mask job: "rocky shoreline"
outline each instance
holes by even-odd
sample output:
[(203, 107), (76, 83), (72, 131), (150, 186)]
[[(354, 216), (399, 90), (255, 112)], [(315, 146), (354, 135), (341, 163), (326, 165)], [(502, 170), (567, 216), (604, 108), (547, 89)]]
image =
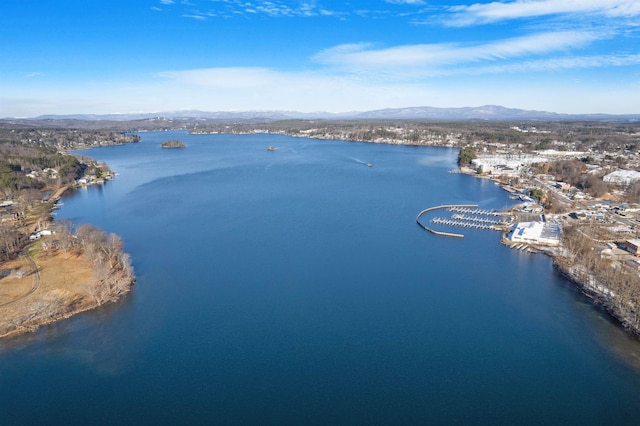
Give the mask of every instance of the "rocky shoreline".
[[(561, 249), (545, 249), (540, 247), (532, 246), (534, 252), (543, 253), (551, 258), (554, 268), (565, 278), (572, 283), (575, 287), (592, 301), (595, 305), (603, 307), (609, 315), (627, 331), (636, 337), (640, 337), (640, 325), (637, 320), (632, 319), (637, 315), (631, 309), (627, 310), (618, 308), (619, 304), (614, 303), (615, 294), (603, 284), (597, 283), (595, 278), (591, 273), (586, 273), (586, 280), (581, 277), (573, 270), (563, 265), (566, 261), (561, 256)], [(467, 170), (461, 168), (460, 173), (467, 174), (480, 178), (487, 178), (499, 184), (502, 189), (511, 192), (505, 185), (493, 178), (477, 175)], [(586, 267), (577, 265), (578, 268), (588, 269)], [(506, 240), (506, 233), (502, 238)], [(593, 281), (593, 283), (586, 282)]]
[(611, 317), (623, 328), (631, 334), (640, 338), (640, 328), (634, 324), (632, 317), (618, 312), (612, 302), (613, 295), (606, 288), (597, 285), (595, 286), (587, 284), (569, 269), (563, 266), (553, 256), (553, 265), (560, 275), (569, 281), (582, 293), (586, 296), (597, 306), (601, 306), (607, 313)]

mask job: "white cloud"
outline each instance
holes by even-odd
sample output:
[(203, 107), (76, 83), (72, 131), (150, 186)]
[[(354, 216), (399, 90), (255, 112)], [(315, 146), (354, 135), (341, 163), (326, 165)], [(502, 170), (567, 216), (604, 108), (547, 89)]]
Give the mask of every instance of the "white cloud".
[(163, 80), (161, 87), (171, 87), (174, 92), (179, 94), (176, 99), (189, 99), (183, 108), (226, 109), (236, 110), (247, 109), (278, 109), (308, 111), (324, 110), (337, 112), (342, 111), (356, 110), (421, 103), (432, 93), (431, 89), (420, 84), (409, 82), (397, 83), (365, 79), (352, 75), (341, 75), (308, 71), (292, 72), (279, 71), (265, 68), (214, 68), (164, 72), (157, 75)]
[[(416, 13), (421, 14), (422, 8), (418, 12), (406, 10), (402, 12), (383, 7), (376, 9), (357, 9), (348, 3), (333, 2), (310, 0), (209, 0), (200, 0), (195, 4), (189, 0), (184, 0), (179, 3), (190, 7), (185, 9), (183, 16), (193, 17), (192, 15), (228, 17), (254, 15), (265, 15), (272, 18), (330, 17), (343, 20), (350, 16), (358, 16), (370, 19), (376, 19), (393, 15), (398, 16), (410, 16)], [(417, 6), (424, 6), (429, 3), (424, 0), (384, 0), (387, 4)], [(209, 10), (211, 14), (193, 11), (196, 10), (202, 11)], [(176, 4), (177, 0), (169, 0)]]
[(453, 6), (448, 9), (453, 15), (445, 19), (448, 24), (454, 26), (463, 26), (496, 22), (505, 20), (563, 14), (594, 14), (613, 18), (618, 17), (634, 17), (640, 15), (640, 1), (636, 0), (518, 0), (510, 2), (477, 3), (467, 6)]
[(294, 3), (278, 0), (257, 0), (252, 1), (238, 0), (209, 0), (218, 6), (214, 7), (219, 14), (229, 14), (228, 16), (248, 14), (261, 14), (273, 17), (300, 17), (329, 16), (342, 15), (339, 13), (319, 6), (316, 1), (298, 1)]
[(606, 68), (631, 66), (640, 65), (640, 54), (635, 54), (631, 55), (605, 55), (568, 57), (531, 60), (514, 63), (500, 64), (484, 66), (469, 69), (469, 68), (451, 72), (448, 74), (460, 74), (473, 75), (490, 74), (503, 75), (507, 73), (531, 73), (570, 70)]
[(399, 4), (418, 5), (425, 5), (426, 3), (422, 0), (384, 0), (388, 3), (393, 4)]
[(158, 73), (157, 76), (180, 82), (209, 88), (226, 90), (261, 87), (268, 83), (273, 83), (282, 84), (282, 81), (297, 74), (293, 73), (288, 78), (285, 73), (273, 71), (267, 68), (235, 67), (229, 67), (227, 68), (219, 68), (199, 69), (179, 71), (170, 71)]
[(200, 14), (183, 14), (182, 16), (186, 18), (188, 18), (198, 20), (206, 20), (207, 18), (208, 17)]
[(630, 94), (640, 91), (640, 80), (610, 78), (579, 82), (562, 76), (565, 69), (634, 65), (640, 63), (640, 55), (623, 56), (601, 56), (506, 63), (482, 63), (482, 66), (427, 78), (387, 78), (383, 75), (376, 76), (332, 71), (283, 71), (267, 68), (214, 68), (166, 71), (150, 76), (138, 76), (135, 80), (103, 82), (76, 81), (72, 87), (62, 85), (46, 86), (33, 84), (30, 88), (0, 83), (0, 117), (34, 116), (53, 112), (61, 114), (69, 113), (150, 112), (193, 109), (209, 111), (271, 110), (324, 111), (338, 112), (424, 105), (447, 107), (491, 104), (571, 113), (577, 112), (637, 113), (637, 97)]
[(435, 72), (440, 73), (443, 67), (475, 65), (484, 61), (494, 62), (514, 60), (525, 56), (549, 54), (582, 47), (605, 36), (604, 34), (584, 31), (558, 31), (513, 38), (475, 45), (450, 43), (407, 45), (388, 48), (376, 49), (367, 44), (348, 44), (336, 46), (320, 52), (312, 58), (317, 62), (353, 72), (369, 73), (394, 71), (400, 75), (415, 74), (429, 75)]

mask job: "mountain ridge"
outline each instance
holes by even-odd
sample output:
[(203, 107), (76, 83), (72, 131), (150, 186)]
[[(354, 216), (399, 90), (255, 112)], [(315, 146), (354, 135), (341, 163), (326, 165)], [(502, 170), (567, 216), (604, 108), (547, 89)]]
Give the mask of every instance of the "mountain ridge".
[[(416, 120), (470, 121), (474, 120), (487, 121), (512, 121), (516, 120), (535, 121), (640, 121), (640, 114), (606, 114), (600, 113), (578, 114), (571, 114), (503, 107), (498, 105), (485, 105), (476, 107), (436, 107), (426, 106), (395, 108), (388, 108), (375, 110), (338, 113), (322, 112), (304, 112), (276, 110), (216, 111), (185, 110), (148, 113), (98, 114), (69, 114), (61, 115), (49, 114), (21, 120), (70, 120), (93, 121), (127, 121), (157, 119), (178, 119), (227, 120), (274, 121), (291, 119), (358, 120), (378, 120), (391, 119)], [(6, 118), (2, 120), (12, 120), (12, 118)]]

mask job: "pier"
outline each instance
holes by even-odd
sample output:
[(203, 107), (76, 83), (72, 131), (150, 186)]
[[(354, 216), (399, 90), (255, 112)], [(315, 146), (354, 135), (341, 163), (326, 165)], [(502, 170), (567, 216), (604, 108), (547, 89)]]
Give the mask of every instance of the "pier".
[(450, 226), (456, 226), (473, 229), (496, 229), (494, 225), (485, 224), (466, 220), (454, 220), (443, 218), (437, 217), (433, 219), (432, 218), (431, 223)]
[(463, 234), (452, 233), (433, 230), (420, 222), (420, 218), (426, 213), (432, 211), (440, 209), (446, 209), (454, 213), (450, 218), (434, 217), (430, 222), (438, 225), (455, 226), (470, 229), (493, 230), (499, 231), (504, 230), (507, 223), (505, 220), (493, 219), (496, 217), (502, 217), (509, 216), (509, 214), (493, 210), (479, 209), (477, 205), (441, 205), (423, 210), (417, 216), (416, 221), (421, 227), (427, 231), (436, 235), (460, 238), (464, 238)]
[(466, 206), (451, 206), (448, 210), (452, 212), (465, 214), (469, 214), (483, 216), (502, 216), (509, 215), (508, 213), (500, 212), (495, 210), (481, 209), (477, 209), (476, 205), (474, 209)]
[(443, 209), (447, 209), (459, 207), (462, 208), (477, 208), (479, 205), (439, 205), (441, 206), (431, 207), (423, 210), (417, 215), (416, 220), (417, 224), (422, 228), (427, 231), (435, 235), (451, 237), (456, 238), (464, 238), (464, 234), (451, 233), (439, 231), (434, 230), (424, 225), (420, 221), (420, 219), (424, 214), (434, 210)]

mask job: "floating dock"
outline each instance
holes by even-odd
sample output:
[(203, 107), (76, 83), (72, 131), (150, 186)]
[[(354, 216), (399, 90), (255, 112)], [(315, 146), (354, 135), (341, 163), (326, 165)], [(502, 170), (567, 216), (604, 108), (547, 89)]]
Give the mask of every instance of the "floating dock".
[(434, 217), (430, 222), (438, 225), (455, 226), (471, 229), (491, 230), (502, 231), (508, 223), (504, 220), (494, 218), (509, 216), (509, 214), (501, 212), (495, 210), (479, 209), (477, 205), (441, 205), (423, 210), (417, 216), (416, 221), (422, 228), (436, 235), (460, 238), (464, 238), (463, 234), (452, 233), (433, 230), (420, 222), (420, 218), (426, 213), (432, 211), (440, 209), (446, 209), (454, 214), (449, 218)]

